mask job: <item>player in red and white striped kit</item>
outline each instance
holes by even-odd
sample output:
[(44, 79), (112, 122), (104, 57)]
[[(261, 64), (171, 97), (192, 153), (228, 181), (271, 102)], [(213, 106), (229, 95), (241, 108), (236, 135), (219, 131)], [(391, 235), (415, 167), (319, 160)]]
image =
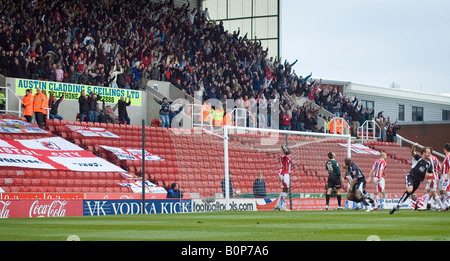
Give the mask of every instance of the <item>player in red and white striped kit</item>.
[(286, 200), (288, 195), (290, 184), (290, 171), (292, 163), (292, 161), (290, 157), (291, 151), (287, 146), (282, 146), (282, 148), (283, 154), (281, 155), (279, 159), (281, 166), (280, 170), (278, 174), (280, 181), (282, 189), (282, 192), (281, 192), (276, 205), (275, 206), (275, 210), (285, 211), (289, 211), (288, 210), (286, 206)]
[(433, 173), (431, 173), (427, 174), (427, 183), (426, 185), (424, 198), (425, 198), (424, 204), (426, 207), (430, 198), (433, 198), (441, 209), (445, 209), (445, 208), (440, 198), (437, 193), (437, 189), (439, 181), (439, 173), (442, 169), (441, 164), (438, 158), (437, 159), (434, 155), (430, 155), (429, 160), (433, 166)]
[(411, 205), (412, 210), (427, 210), (427, 205), (423, 202), (425, 202), (426, 196), (429, 194), (424, 194), (423, 196), (419, 197), (415, 194), (414, 193), (411, 197), (411, 198), (413, 201)]
[(411, 204), (411, 209), (414, 210), (441, 210), (441, 208), (438, 203), (434, 199), (430, 199), (427, 204), (426, 202), (425, 204), (426, 196), (429, 194), (424, 194), (423, 196), (419, 197), (415, 194), (414, 193), (411, 197), (411, 198), (413, 201)]
[(369, 174), (369, 178), (368, 178), (367, 182), (371, 182), (370, 181), (373, 176), (373, 181), (376, 188), (377, 194), (375, 197), (374, 204), (374, 209), (378, 209), (380, 206), (380, 198), (384, 198), (385, 190), (385, 178), (386, 160), (387, 156), (386, 153), (382, 152), (380, 154), (380, 158), (375, 161)]
[(450, 197), (449, 174), (450, 176), (450, 143), (446, 143), (443, 148), (444, 154), (445, 154), (445, 158), (442, 164), (442, 174), (440, 178), (440, 180), (439, 187), (441, 200), (444, 205), (444, 206), (447, 210), (449, 207), (447, 203), (447, 198)]

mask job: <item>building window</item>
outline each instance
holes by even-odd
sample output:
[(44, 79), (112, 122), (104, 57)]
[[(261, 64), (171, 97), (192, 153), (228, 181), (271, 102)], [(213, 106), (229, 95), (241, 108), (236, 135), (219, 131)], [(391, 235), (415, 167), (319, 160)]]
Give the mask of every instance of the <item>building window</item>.
[(360, 100), (362, 101), (360, 101), (363, 107), (363, 109), (374, 109), (374, 101)]
[(371, 117), (373, 118), (375, 114), (374, 107), (374, 101), (360, 100), (360, 102), (362, 105), (362, 109), (364, 110), (369, 109), (369, 110), (371, 113)]
[(398, 108), (398, 120), (401, 121), (405, 121), (405, 105), (400, 105), (399, 103)]
[(413, 106), (412, 109), (412, 121), (424, 121), (423, 112), (423, 107), (417, 107)]
[(442, 120), (445, 121), (449, 121), (450, 119), (450, 110), (443, 110), (442, 113)]

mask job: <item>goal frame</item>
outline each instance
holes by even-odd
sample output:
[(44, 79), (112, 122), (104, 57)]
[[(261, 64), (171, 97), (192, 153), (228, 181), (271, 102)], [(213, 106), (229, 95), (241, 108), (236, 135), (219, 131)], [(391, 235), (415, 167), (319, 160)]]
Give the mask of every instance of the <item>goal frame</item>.
[[(264, 128), (242, 127), (238, 126), (224, 125), (223, 129), (224, 143), (224, 174), (225, 180), (225, 202), (226, 210), (230, 210), (230, 206), (229, 181), (229, 162), (228, 145), (229, 134), (230, 130), (243, 131), (272, 133), (294, 135), (300, 135), (305, 136), (318, 137), (338, 139), (346, 139), (347, 143), (347, 157), (351, 157), (351, 134), (339, 134), (321, 133), (311, 132), (295, 131), (274, 129)], [(292, 203), (290, 206), (292, 207)]]

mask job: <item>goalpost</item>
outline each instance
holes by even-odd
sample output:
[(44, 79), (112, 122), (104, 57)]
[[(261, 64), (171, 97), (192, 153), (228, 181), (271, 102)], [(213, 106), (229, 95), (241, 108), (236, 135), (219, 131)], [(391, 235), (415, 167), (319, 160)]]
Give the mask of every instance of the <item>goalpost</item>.
[[(281, 192), (281, 186), (278, 180), (278, 172), (280, 168), (279, 157), (282, 153), (281, 146), (286, 145), (292, 150), (291, 157), (293, 162), (291, 167), (289, 193), (289, 207), (292, 211), (293, 203), (292, 204), (293, 194), (306, 193), (321, 193), (325, 191), (326, 180), (328, 175), (325, 166), (328, 152), (332, 151), (336, 154), (338, 162), (342, 162), (341, 171), (345, 157), (351, 157), (351, 136), (347, 135), (293, 131), (273, 129), (254, 128), (225, 125), (223, 129), (224, 167), (224, 194), (226, 206), (226, 210), (230, 210), (230, 197), (254, 197), (253, 191), (253, 183), (258, 175), (262, 175), (266, 183), (266, 193), (267, 197)], [(229, 190), (231, 185), (233, 190)]]

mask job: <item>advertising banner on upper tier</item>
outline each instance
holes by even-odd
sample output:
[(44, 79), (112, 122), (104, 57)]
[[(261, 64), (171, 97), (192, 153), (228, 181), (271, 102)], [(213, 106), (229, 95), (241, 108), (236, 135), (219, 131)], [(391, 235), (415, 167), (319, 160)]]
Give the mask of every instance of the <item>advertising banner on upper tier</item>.
[(122, 89), (107, 87), (95, 86), (58, 82), (43, 81), (27, 79), (15, 79), (16, 95), (25, 95), (27, 89), (32, 89), (34, 94), (36, 93), (36, 89), (46, 90), (47, 94), (47, 97), (50, 97), (50, 92), (52, 92), (56, 98), (60, 98), (66, 91), (65, 99), (70, 100), (78, 100), (82, 91), (85, 91), (86, 95), (89, 95), (92, 91), (102, 97), (101, 101), (105, 101), (105, 103), (112, 103), (116, 104), (123, 95), (127, 102), (130, 97), (132, 106), (141, 106), (141, 102), (142, 98), (141, 91), (126, 89)]

